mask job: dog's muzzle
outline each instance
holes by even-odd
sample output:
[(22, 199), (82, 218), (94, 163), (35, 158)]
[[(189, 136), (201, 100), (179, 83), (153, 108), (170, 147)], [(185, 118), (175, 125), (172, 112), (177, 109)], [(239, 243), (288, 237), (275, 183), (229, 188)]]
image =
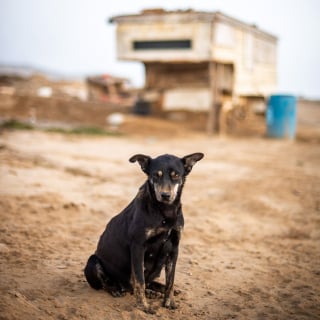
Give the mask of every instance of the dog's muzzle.
[(163, 202), (170, 202), (171, 197), (171, 193), (169, 192), (161, 192), (161, 198)]
[(154, 186), (154, 189), (157, 201), (168, 204), (172, 204), (176, 198), (178, 191), (179, 188), (179, 184), (178, 183), (172, 186), (164, 188), (164, 187), (160, 185), (155, 183), (153, 186)]

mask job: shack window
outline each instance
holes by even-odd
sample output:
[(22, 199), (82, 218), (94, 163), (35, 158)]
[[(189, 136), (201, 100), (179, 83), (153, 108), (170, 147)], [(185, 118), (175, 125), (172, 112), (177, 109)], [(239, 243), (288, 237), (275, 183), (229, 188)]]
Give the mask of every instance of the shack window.
[(160, 50), (181, 49), (190, 49), (192, 44), (192, 40), (158, 40), (154, 41), (135, 41), (133, 42), (133, 46), (134, 50)]

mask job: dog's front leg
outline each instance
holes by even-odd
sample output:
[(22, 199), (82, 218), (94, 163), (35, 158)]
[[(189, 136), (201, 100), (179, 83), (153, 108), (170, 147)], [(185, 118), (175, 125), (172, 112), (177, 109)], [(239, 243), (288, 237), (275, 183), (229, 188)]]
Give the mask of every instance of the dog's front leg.
[(174, 299), (174, 289), (173, 291), (175, 272), (175, 268), (178, 254), (174, 252), (174, 256), (168, 257), (168, 260), (165, 267), (166, 277), (165, 291), (165, 295), (163, 303), (163, 306), (170, 309), (175, 309), (176, 305)]
[(133, 244), (131, 247), (131, 274), (132, 284), (138, 307), (147, 313), (155, 313), (147, 302), (145, 294), (145, 289), (144, 266), (144, 249), (142, 245)]
[(172, 251), (167, 258), (165, 269), (166, 280), (165, 287), (165, 294), (163, 304), (164, 307), (171, 309), (176, 309), (176, 305), (174, 299), (174, 289), (173, 291), (176, 264), (178, 256), (179, 243), (180, 239), (180, 231), (174, 231), (174, 233), (172, 238), (172, 242), (173, 246)]

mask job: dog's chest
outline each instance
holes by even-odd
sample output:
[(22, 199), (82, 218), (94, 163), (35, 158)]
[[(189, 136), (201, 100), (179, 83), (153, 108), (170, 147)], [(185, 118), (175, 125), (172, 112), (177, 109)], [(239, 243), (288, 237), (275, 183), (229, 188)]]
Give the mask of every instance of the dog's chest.
[(170, 237), (171, 234), (173, 230), (178, 231), (180, 231), (181, 228), (175, 224), (174, 225), (171, 221), (164, 219), (156, 226), (152, 227), (147, 227), (145, 230), (145, 234), (147, 241), (152, 239), (155, 238), (159, 238), (163, 241), (167, 241)]

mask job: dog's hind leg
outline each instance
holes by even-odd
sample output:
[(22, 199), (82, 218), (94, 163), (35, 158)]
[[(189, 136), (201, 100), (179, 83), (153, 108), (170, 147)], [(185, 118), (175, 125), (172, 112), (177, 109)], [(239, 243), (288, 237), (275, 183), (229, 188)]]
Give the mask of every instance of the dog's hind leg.
[(151, 281), (153, 282), (147, 283), (146, 288), (150, 290), (155, 291), (160, 293), (164, 293), (165, 291), (165, 286), (162, 284), (156, 281)]
[(96, 255), (92, 255), (88, 260), (87, 264), (84, 270), (84, 273), (88, 282), (92, 288), (98, 290), (102, 289), (105, 290), (115, 297), (120, 297), (125, 295), (128, 290), (123, 286), (119, 283), (110, 279), (104, 270), (103, 266), (99, 259)]
[(91, 255), (88, 260), (87, 264), (84, 270), (84, 273), (87, 280), (91, 287), (97, 290), (104, 289), (106, 289), (107, 285), (107, 280), (101, 263), (99, 259), (96, 255)]

